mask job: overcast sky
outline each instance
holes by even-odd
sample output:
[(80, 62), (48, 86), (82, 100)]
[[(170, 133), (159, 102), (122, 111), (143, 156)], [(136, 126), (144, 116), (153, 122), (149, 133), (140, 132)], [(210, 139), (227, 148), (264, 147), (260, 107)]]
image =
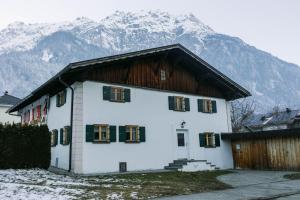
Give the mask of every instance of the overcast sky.
[(42, 22), (56, 22), (60, 21), (73, 20), (77, 17), (84, 16), (95, 20), (99, 20), (111, 14), (117, 10), (125, 11), (152, 10), (159, 9), (174, 14), (181, 14), (192, 13), (196, 16), (203, 22), (208, 25), (217, 32), (239, 37), (249, 44), (266, 51), (289, 62), (292, 62), (300, 65), (300, 0), (200, 0), (102, 0), (5, 0), (0, 0), (0, 29), (15, 21), (22, 21), (27, 23)]

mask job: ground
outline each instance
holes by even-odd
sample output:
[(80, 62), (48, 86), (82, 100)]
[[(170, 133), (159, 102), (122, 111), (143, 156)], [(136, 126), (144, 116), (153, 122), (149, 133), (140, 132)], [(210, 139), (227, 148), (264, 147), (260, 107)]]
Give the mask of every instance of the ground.
[(196, 172), (171, 172), (149, 173), (115, 175), (111, 175), (92, 177), (73, 177), (62, 175), (57, 175), (45, 170), (35, 169), (30, 170), (0, 170), (0, 200), (11, 199), (41, 199), (45, 200), (52, 199), (57, 199), (61, 200), (68, 199), (145, 199), (166, 196), (204, 192), (229, 188), (230, 186), (217, 180), (217, 176), (230, 173), (226, 171)]
[[(197, 200), (201, 199), (210, 200), (259, 200), (275, 199), (278, 200), (293, 200), (300, 199), (300, 181), (295, 177), (300, 177), (298, 173), (291, 172), (269, 171), (240, 170), (234, 170), (233, 173), (228, 174), (220, 176), (217, 179), (223, 182), (232, 186), (233, 188), (220, 191), (208, 192), (201, 193), (189, 195), (163, 198), (165, 200)], [(286, 177), (293, 177), (294, 180), (287, 179)]]

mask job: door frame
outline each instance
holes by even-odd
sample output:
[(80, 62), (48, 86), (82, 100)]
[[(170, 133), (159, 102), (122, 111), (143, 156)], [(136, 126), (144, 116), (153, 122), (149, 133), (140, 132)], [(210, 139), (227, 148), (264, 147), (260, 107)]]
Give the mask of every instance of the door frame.
[[(177, 134), (183, 132), (185, 136), (184, 139), (186, 150), (186, 159), (190, 159), (190, 145), (189, 134), (189, 130), (187, 129), (175, 129), (175, 138), (176, 138), (175, 142), (176, 154), (176, 158), (179, 159), (180, 159), (178, 155), (178, 140), (177, 136), (178, 138)], [(181, 159), (183, 159), (182, 157)]]

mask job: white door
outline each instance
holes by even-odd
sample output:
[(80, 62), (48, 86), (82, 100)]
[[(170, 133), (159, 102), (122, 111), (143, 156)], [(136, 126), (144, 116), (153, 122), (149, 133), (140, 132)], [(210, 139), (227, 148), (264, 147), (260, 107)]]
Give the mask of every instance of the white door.
[(188, 145), (188, 131), (186, 130), (177, 130), (176, 133), (176, 138), (177, 154), (177, 159), (189, 159)]

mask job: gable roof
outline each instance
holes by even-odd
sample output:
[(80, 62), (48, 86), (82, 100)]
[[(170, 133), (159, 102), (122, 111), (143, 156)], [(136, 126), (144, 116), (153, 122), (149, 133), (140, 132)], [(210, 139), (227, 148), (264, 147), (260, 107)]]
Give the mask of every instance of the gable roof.
[(251, 127), (256, 128), (264, 127), (273, 125), (288, 124), (292, 122), (296, 118), (300, 118), (300, 110), (286, 110), (288, 111), (284, 111), (272, 113), (263, 114), (251, 115), (242, 122), (243, 126)]
[(4, 95), (0, 97), (0, 105), (9, 105), (11, 106), (17, 104), (19, 102), (20, 102), (21, 99), (18, 98), (13, 96), (6, 93)]
[(15, 106), (9, 109), (9, 112), (14, 112), (26, 105), (37, 99), (41, 96), (47, 94), (45, 89), (46, 89), (52, 86), (53, 88), (56, 82), (56, 87), (59, 83), (59, 78), (78, 71), (82, 70), (86, 70), (90, 67), (95, 67), (95, 65), (99, 65), (99, 66), (116, 62), (125, 62), (130, 60), (153, 55), (165, 53), (174, 54), (175, 52), (179, 53), (184, 56), (193, 63), (193, 67), (199, 69), (206, 70), (206, 73), (210, 73), (210, 78), (214, 82), (223, 86), (225, 90), (229, 90), (231, 95), (227, 100), (231, 100), (243, 97), (251, 96), (250, 92), (241, 86), (230, 79), (222, 73), (197, 56), (186, 48), (179, 44), (170, 45), (138, 51), (116, 55), (104, 57), (83, 61), (71, 63), (69, 64), (54, 76), (46, 82), (36, 89)]

